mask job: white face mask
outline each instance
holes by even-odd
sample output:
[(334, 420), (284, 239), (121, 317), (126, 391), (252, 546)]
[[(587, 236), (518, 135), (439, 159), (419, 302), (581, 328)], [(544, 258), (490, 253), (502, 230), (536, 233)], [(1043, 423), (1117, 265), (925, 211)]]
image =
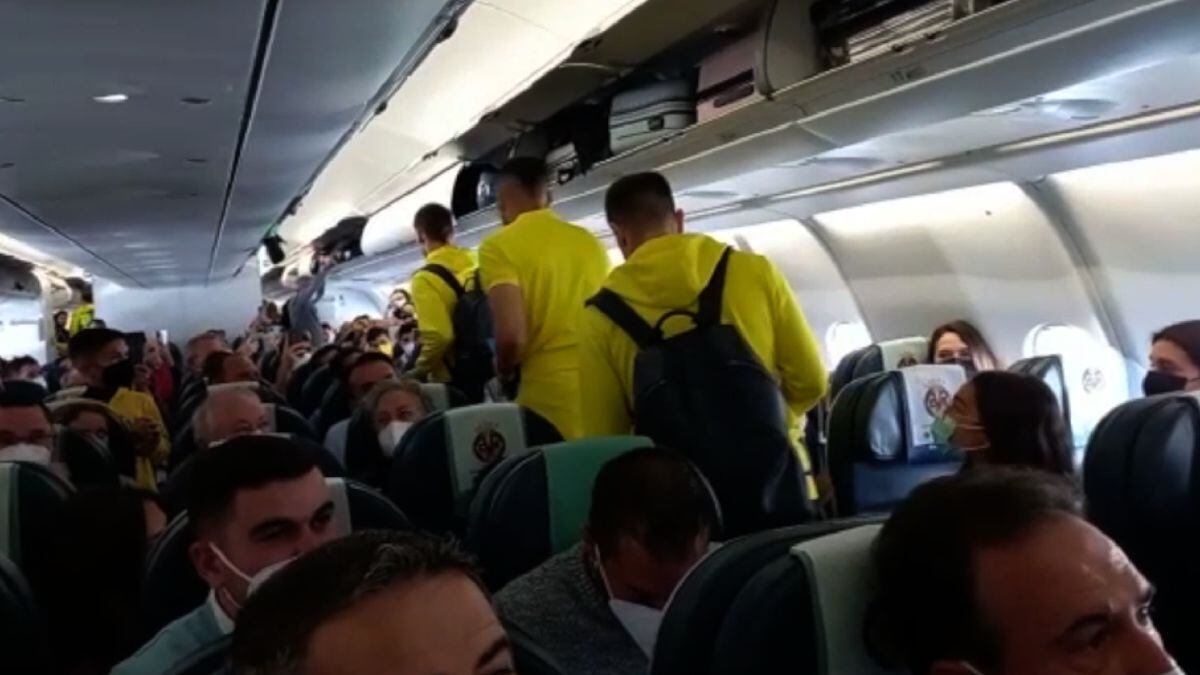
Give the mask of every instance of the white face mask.
[(383, 429), (379, 432), (378, 437), (380, 447), (384, 455), (389, 458), (393, 456), (400, 441), (408, 430), (412, 427), (412, 423), (401, 421), (392, 421)]
[(615, 598), (612, 593), (598, 550), (594, 549), (596, 565), (609, 598), (608, 602), (610, 609), (629, 635), (648, 658), (653, 659), (657, 638), (664, 614), (662, 610)]
[(247, 583), (247, 590), (242, 602), (237, 601), (227, 589), (221, 589), (232, 604), (240, 610), (245, 600), (255, 593), (263, 584), (279, 571), (294, 561), (296, 557), (289, 558), (275, 563), (262, 569), (252, 576), (246, 574), (229, 560), (221, 550), (214, 544), (210, 543), (209, 547), (225, 566), (237, 576)]
[(51, 458), (50, 450), (40, 445), (25, 443), (18, 443), (0, 449), (0, 462), (29, 462), (46, 466), (50, 464)]
[[(1160, 674), (1163, 675), (1186, 675), (1182, 668), (1173, 664), (1171, 669)], [(971, 673), (975, 675), (983, 675), (982, 671), (976, 668), (968, 662), (961, 662), (960, 665), (967, 669)]]

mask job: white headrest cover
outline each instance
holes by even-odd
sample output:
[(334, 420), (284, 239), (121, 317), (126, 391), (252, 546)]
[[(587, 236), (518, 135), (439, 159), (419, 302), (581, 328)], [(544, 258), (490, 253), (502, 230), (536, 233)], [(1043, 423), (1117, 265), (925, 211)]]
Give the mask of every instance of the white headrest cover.
[(521, 407), (510, 403), (496, 403), (471, 406), (443, 412), (455, 495), (462, 495), (474, 487), (477, 476), (482, 469), (502, 459), (528, 451)]
[(346, 482), (340, 478), (326, 478), (326, 485), (329, 490), (330, 498), (334, 505), (332, 524), (338, 537), (350, 535), (352, 531), (352, 526)]
[(911, 337), (882, 342), (878, 345), (881, 353), (883, 369), (887, 371), (927, 363), (928, 341), (926, 337)]
[(808, 576), (813, 599), (814, 625), (818, 627), (816, 642), (818, 650), (818, 672), (827, 675), (882, 675), (888, 673), (869, 656), (863, 639), (864, 625), (872, 591), (870, 549), (880, 529), (881, 525), (865, 525), (801, 543), (792, 549), (792, 554), (802, 563)]
[(449, 399), (449, 394), (446, 385), (442, 384), (422, 383), (421, 386), (422, 392), (429, 401), (432, 407), (429, 413), (444, 411), (450, 408)]
[[(937, 448), (930, 429), (934, 420), (946, 411), (958, 390), (967, 380), (965, 370), (959, 365), (915, 365), (899, 371), (904, 382), (910, 439), (909, 460), (919, 459), (923, 451)], [(938, 456), (943, 454), (938, 448)]]

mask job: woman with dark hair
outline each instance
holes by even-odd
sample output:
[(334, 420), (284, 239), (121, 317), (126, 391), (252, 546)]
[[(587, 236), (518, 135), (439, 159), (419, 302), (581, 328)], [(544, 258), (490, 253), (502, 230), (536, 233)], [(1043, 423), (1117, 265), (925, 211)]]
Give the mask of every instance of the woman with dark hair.
[(962, 365), (970, 377), (978, 372), (995, 370), (1000, 367), (999, 361), (980, 331), (972, 324), (964, 320), (955, 320), (940, 326), (934, 330), (929, 340), (927, 359), (928, 363)]
[(1038, 378), (1004, 371), (981, 372), (960, 388), (944, 416), (935, 423), (934, 434), (937, 439), (959, 449), (965, 456), (964, 470), (987, 464), (1035, 468), (1066, 476), (1074, 475), (1074, 466), (1071, 436), (1057, 399), (1049, 387)]
[(1149, 358), (1150, 369), (1143, 382), (1143, 391), (1148, 396), (1181, 391), (1200, 391), (1200, 321), (1194, 320), (1177, 323), (1162, 329), (1152, 337), (1152, 344)]

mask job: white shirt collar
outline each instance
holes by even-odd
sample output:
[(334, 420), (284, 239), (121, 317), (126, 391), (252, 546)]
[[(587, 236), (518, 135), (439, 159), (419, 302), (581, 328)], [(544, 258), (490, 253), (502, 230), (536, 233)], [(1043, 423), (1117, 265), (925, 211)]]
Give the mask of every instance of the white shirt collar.
[(217, 600), (215, 591), (210, 591), (207, 601), (208, 605), (214, 616), (217, 625), (222, 635), (228, 635), (233, 633), (235, 626), (234, 620), (228, 616)]

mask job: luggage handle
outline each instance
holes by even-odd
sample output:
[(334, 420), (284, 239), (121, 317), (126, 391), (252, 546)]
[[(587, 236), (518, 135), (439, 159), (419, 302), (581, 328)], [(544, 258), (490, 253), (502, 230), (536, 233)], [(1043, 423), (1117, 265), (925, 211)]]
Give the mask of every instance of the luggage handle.
[(717, 95), (713, 100), (713, 107), (718, 109), (743, 99), (755, 93), (755, 84), (752, 82), (748, 82), (730, 90)]
[(647, 122), (648, 131), (662, 131), (665, 127), (665, 118), (660, 115), (650, 118)]

